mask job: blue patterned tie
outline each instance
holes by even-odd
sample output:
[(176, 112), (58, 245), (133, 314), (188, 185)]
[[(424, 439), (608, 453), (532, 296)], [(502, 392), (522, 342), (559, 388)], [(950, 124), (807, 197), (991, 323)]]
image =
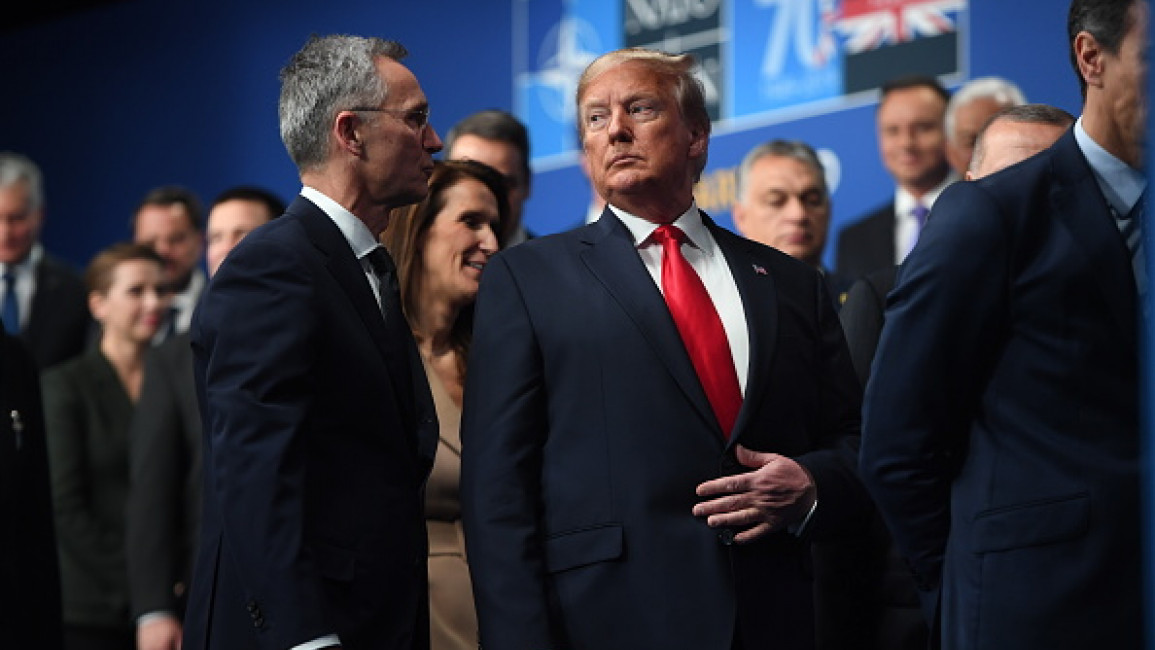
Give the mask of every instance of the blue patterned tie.
[(15, 275), (11, 270), (7, 270), (3, 275), (4, 289), (4, 296), (0, 317), (3, 321), (5, 330), (9, 333), (15, 335), (20, 332), (19, 304), (15, 289), (15, 283), (16, 279)]

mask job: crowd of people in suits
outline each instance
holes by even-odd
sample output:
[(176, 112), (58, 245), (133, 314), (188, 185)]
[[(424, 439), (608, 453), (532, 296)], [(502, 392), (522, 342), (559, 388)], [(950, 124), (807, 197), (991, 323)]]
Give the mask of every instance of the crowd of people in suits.
[(429, 104), (399, 42), (351, 36), (312, 37), (281, 71), (280, 130), (303, 187), (288, 207), (267, 190), (242, 185), (219, 194), (205, 214), (193, 193), (172, 185), (147, 193), (132, 217), (132, 241), (102, 249), (80, 277), (38, 243), (46, 198), (37, 165), (20, 154), (0, 152), (0, 507), (14, 526), (0, 538), (0, 635), (20, 646), (78, 650), (595, 648), (850, 649), (1143, 647), (1139, 345), (1147, 323), (1144, 242), (1147, 0), (1072, 0), (1068, 17), (1071, 61), (1085, 100), (1080, 117), (1028, 100), (1010, 80), (973, 79), (952, 94), (931, 77), (900, 77), (882, 86), (876, 117), (880, 158), (895, 183), (893, 200), (841, 231), (834, 269), (822, 266), (833, 202), (821, 155), (803, 141), (775, 140), (751, 149), (739, 167), (732, 234), (696, 207), (693, 191), (708, 158), (711, 124), (691, 56), (630, 47), (597, 57), (577, 81), (577, 126), (598, 215), (581, 228), (540, 238), (527, 231), (521, 213), (532, 186), (528, 132), (512, 114), (487, 109), (458, 122), (443, 142), (428, 120)]

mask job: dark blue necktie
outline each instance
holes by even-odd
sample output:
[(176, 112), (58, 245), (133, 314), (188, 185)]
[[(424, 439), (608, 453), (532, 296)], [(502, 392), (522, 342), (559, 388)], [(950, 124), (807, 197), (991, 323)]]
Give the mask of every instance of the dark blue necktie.
[(1145, 304), (1147, 278), (1145, 267), (1143, 244), (1143, 235), (1145, 216), (1146, 192), (1144, 192), (1128, 214), (1117, 219), (1118, 226), (1132, 257), (1132, 265), (1139, 297), (1141, 304)]
[(16, 276), (11, 270), (7, 270), (3, 275), (4, 289), (4, 297), (0, 317), (3, 321), (4, 327), (7, 332), (14, 335), (18, 334), (20, 330), (20, 312), (18, 299), (16, 295), (15, 286)]

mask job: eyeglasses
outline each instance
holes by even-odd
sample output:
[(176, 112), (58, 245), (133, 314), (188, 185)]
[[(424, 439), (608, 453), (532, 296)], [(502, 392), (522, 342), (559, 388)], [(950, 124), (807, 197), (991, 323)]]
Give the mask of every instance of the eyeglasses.
[(430, 110), (428, 107), (417, 109), (398, 109), (384, 108), (357, 107), (346, 110), (357, 112), (380, 112), (388, 114), (401, 119), (411, 126), (416, 131), (422, 131), (429, 123)]

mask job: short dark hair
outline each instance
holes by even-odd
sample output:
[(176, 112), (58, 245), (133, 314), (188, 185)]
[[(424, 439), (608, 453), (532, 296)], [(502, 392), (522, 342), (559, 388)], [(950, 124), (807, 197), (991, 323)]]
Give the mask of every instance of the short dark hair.
[(986, 121), (977, 134), (973, 155), (968, 167), (973, 174), (980, 166), (986, 155), (986, 134), (988, 130), (995, 122), (1002, 121), (1016, 123), (1028, 123), (1054, 126), (1065, 129), (1070, 127), (1075, 122), (1075, 117), (1068, 112), (1060, 108), (1045, 104), (1036, 103), (1015, 106), (1004, 108), (993, 115)]
[(447, 155), (451, 155), (456, 141), (462, 135), (473, 135), (483, 139), (506, 143), (515, 147), (521, 155), (523, 171), (528, 182), (531, 178), (530, 161), (530, 144), (528, 132), (524, 124), (514, 116), (502, 110), (488, 109), (467, 116), (451, 128), (446, 137), (444, 149)]
[(1075, 118), (1072, 114), (1061, 108), (1047, 104), (1035, 103), (1005, 108), (994, 114), (987, 122), (987, 126), (996, 121), (1000, 120), (1018, 123), (1032, 123), (1053, 125), (1065, 128), (1074, 123)]
[(223, 203), (234, 200), (250, 201), (261, 204), (267, 209), (272, 220), (285, 212), (286, 207), (284, 203), (278, 196), (267, 190), (254, 186), (237, 186), (226, 190), (215, 198), (212, 204), (213, 208)]
[(935, 77), (926, 75), (911, 75), (892, 79), (884, 83), (880, 89), (880, 106), (888, 95), (895, 91), (923, 87), (930, 89), (942, 99), (945, 106), (950, 100), (950, 93)]
[(1081, 93), (1085, 99), (1087, 86), (1080, 70), (1075, 50), (1075, 40), (1080, 32), (1088, 32), (1107, 53), (1117, 54), (1123, 38), (1131, 26), (1130, 9), (1138, 0), (1073, 0), (1069, 9), (1067, 26), (1069, 42), (1069, 58), (1079, 83)]
[(134, 232), (137, 224), (137, 218), (141, 210), (148, 206), (163, 206), (180, 205), (185, 208), (193, 228), (199, 232), (203, 232), (204, 223), (202, 206), (197, 196), (192, 191), (180, 186), (171, 185), (156, 188), (148, 192), (138, 205), (134, 212), (131, 225)]

